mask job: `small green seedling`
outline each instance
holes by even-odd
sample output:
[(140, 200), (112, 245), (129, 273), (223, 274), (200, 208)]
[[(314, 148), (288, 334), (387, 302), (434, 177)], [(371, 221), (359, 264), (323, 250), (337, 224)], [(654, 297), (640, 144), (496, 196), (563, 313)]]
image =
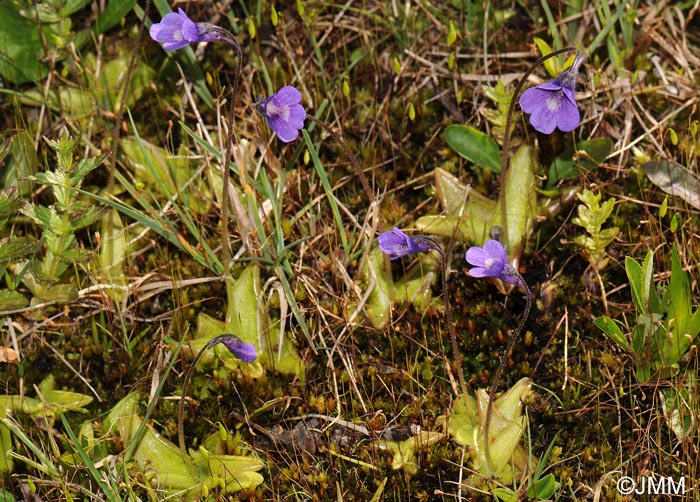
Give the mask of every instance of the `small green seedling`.
[(614, 199), (609, 199), (600, 204), (601, 196), (586, 189), (576, 196), (583, 202), (578, 208), (578, 216), (573, 219), (573, 223), (585, 229), (588, 235), (581, 235), (576, 237), (575, 241), (583, 250), (585, 256), (596, 271), (603, 269), (609, 263), (606, 248), (615, 238), (619, 231), (618, 227), (602, 228), (612, 213), (615, 203)]
[(50, 207), (35, 203), (27, 203), (20, 208), (21, 212), (41, 228), (42, 232), (41, 241), (45, 248), (42, 258), (23, 266), (22, 279), (38, 301), (70, 301), (77, 296), (77, 288), (67, 277), (72, 266), (87, 259), (86, 252), (80, 249), (75, 236), (76, 232), (96, 222), (105, 212), (107, 208), (89, 204), (79, 196), (79, 190), (86, 176), (102, 162), (102, 158), (96, 157), (86, 158), (74, 164), (73, 150), (77, 147), (79, 138), (70, 136), (64, 127), (58, 140), (46, 140), (56, 154), (56, 168), (52, 171), (39, 172), (30, 178), (50, 188), (55, 201)]

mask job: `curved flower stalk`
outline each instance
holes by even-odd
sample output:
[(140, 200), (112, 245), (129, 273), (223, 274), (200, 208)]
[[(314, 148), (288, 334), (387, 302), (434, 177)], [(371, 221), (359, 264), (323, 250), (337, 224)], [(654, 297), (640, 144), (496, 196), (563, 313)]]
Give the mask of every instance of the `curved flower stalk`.
[(206, 351), (218, 344), (223, 344), (229, 351), (233, 355), (241, 361), (246, 363), (250, 363), (256, 360), (258, 356), (255, 347), (251, 344), (243, 341), (237, 336), (230, 334), (222, 334), (211, 339), (200, 351), (195, 357), (190, 365), (184, 378), (182, 392), (179, 403), (178, 410), (178, 440), (180, 448), (185, 452), (184, 427), (184, 415), (185, 399), (188, 392), (189, 382), (198, 362), (203, 356)]
[[(515, 105), (522, 89), (527, 79), (539, 66), (552, 57), (568, 52), (577, 51), (576, 47), (570, 46), (552, 52), (539, 58), (531, 65), (517, 84), (512, 97), (506, 117), (505, 133), (501, 153), (501, 184), (499, 198), (500, 209), (503, 221), (498, 224), (505, 230), (501, 240), (508, 242), (513, 242), (509, 236), (508, 223), (508, 199), (507, 194), (508, 190), (507, 181), (509, 179), (508, 164), (512, 126), (512, 122), (515, 111)], [(578, 65), (575, 70), (578, 72)]]
[(587, 54), (583, 53), (577, 56), (572, 65), (551, 81), (525, 90), (520, 97), (519, 103), (523, 111), (530, 115), (530, 123), (538, 131), (545, 134), (551, 134), (557, 127), (563, 132), (571, 132), (580, 124), (580, 112), (575, 100), (575, 88), (580, 67)]
[(452, 345), (453, 355), (459, 381), (462, 392), (466, 392), (466, 382), (462, 366), (463, 357), (459, 349), (454, 325), (452, 321), (449, 291), (447, 287), (447, 255), (436, 240), (426, 236), (409, 236), (394, 226), (391, 232), (383, 232), (378, 236), (379, 248), (393, 260), (413, 254), (434, 250), (441, 255), (441, 270), (443, 290), (443, 299), (445, 306), (445, 315)]
[(506, 247), (497, 240), (487, 240), (482, 247), (470, 247), (465, 256), (466, 261), (475, 267), (468, 272), (475, 278), (484, 278), (491, 277), (499, 279), (523, 289), (526, 295), (526, 307), (519, 324), (509, 340), (488, 392), (488, 401), (484, 423), (485, 446), (484, 450), (485, 456), (489, 469), (494, 469), (490, 449), (490, 444), (497, 439), (490, 437), (490, 429), (495, 393), (505, 366), (511, 355), (515, 342), (519, 336), (530, 313), (532, 302), (532, 294), (522, 276), (508, 261)]
[(235, 106), (242, 69), (242, 50), (236, 39), (229, 31), (209, 23), (194, 23), (180, 7), (177, 13), (172, 12), (165, 15), (160, 23), (154, 23), (151, 27), (149, 32), (151, 37), (155, 40), (163, 43), (164, 50), (176, 50), (190, 43), (217, 41), (223, 41), (232, 46), (237, 53), (237, 66), (234, 79), (228, 122), (228, 131), (222, 166), (222, 184), (221, 207), (222, 233), (222, 261), (224, 268), (224, 278), (226, 286), (228, 303), (233, 302), (232, 279), (230, 272), (230, 241), (228, 232), (229, 180), (229, 164), (231, 159), (234, 136), (235, 114)]

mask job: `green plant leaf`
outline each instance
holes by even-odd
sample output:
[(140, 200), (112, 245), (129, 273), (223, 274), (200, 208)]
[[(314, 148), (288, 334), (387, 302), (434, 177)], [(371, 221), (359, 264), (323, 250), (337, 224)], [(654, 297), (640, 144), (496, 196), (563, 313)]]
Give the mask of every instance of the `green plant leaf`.
[(700, 209), (700, 180), (697, 175), (677, 163), (670, 161), (654, 161), (645, 163), (642, 167), (648, 178), (657, 186), (666, 193), (680, 198), (696, 209)]
[(0, 292), (0, 310), (10, 310), (19, 309), (25, 307), (29, 304), (29, 300), (17, 291), (2, 289)]
[(390, 452), (392, 459), (391, 467), (395, 470), (402, 469), (410, 475), (416, 474), (419, 468), (417, 460), (415, 456), (416, 451), (444, 438), (445, 434), (443, 433), (421, 430), (419, 433), (402, 441), (398, 441), (380, 440), (378, 443), (379, 447)]
[(449, 146), (462, 157), (472, 162), (482, 168), (487, 169), (493, 172), (500, 172), (500, 150), (498, 145), (491, 137), (472, 127), (463, 125), (451, 125), (446, 128), (445, 133), (445, 138)]
[(554, 477), (552, 473), (533, 482), (528, 489), (528, 497), (538, 500), (545, 500), (550, 498), (554, 493), (558, 487), (559, 484)]
[[(388, 257), (377, 246), (370, 253), (360, 273), (361, 281), (365, 288), (373, 285), (364, 307), (365, 316), (376, 329), (382, 329), (389, 323), (391, 316), (391, 309), (394, 299), (394, 286)], [(353, 301), (347, 305), (347, 315), (351, 316), (356, 309), (356, 305)]]
[(398, 280), (394, 282), (394, 287), (395, 301), (398, 303), (412, 303), (421, 311), (425, 311), (430, 305), (432, 298), (432, 287), (438, 283), (441, 269), (440, 259), (433, 253), (421, 253), (418, 261), (412, 265), (408, 271)]
[(27, 256), (32, 252), (35, 247), (35, 243), (28, 237), (14, 237), (8, 241), (0, 240), (0, 265), (4, 262), (14, 261)]
[[(648, 286), (644, 283), (643, 268), (634, 258), (627, 256), (625, 259), (625, 267), (628, 278), (630, 282), (630, 287), (635, 308), (638, 314), (646, 313), (648, 308), (649, 290)], [(649, 266), (653, 267), (653, 254), (650, 250), (644, 261), (644, 270), (648, 270)]]
[(516, 258), (520, 256), (525, 242), (533, 227), (537, 211), (537, 194), (535, 190), (535, 179), (534, 170), (537, 163), (533, 157), (534, 151), (529, 145), (523, 143), (512, 156), (510, 166), (505, 174), (504, 187), (501, 191), (496, 209), (495, 223), (506, 229), (507, 240), (506, 244), (508, 253), (511, 258)]
[[(552, 57), (547, 59), (543, 64), (548, 73), (552, 78), (559, 74), (561, 69), (560, 66), (559, 61), (556, 57)], [(546, 56), (552, 52), (551, 46), (544, 40), (538, 37), (534, 37), (534, 41), (538, 48), (542, 56)]]
[(476, 400), (469, 395), (458, 396), (454, 403), (447, 426), (448, 433), (458, 442), (469, 447), (474, 469), (487, 477), (498, 477), (505, 485), (529, 467), (530, 461), (520, 442), (525, 427), (526, 419), (523, 413), (523, 400), (530, 390), (531, 382), (528, 378), (524, 378), (495, 400), (492, 410), (489, 443), (492, 463), (488, 461), (485, 451), (485, 416), (489, 398), (486, 390), (478, 389)]
[(518, 497), (517, 493), (512, 490), (505, 488), (498, 487), (493, 489), (492, 494), (504, 502), (518, 502)]
[(618, 322), (607, 316), (602, 316), (595, 319), (593, 323), (614, 341), (624, 348), (630, 350), (629, 343), (623, 333)]
[(609, 155), (612, 149), (613, 143), (610, 138), (597, 138), (580, 142), (561, 153), (552, 163), (549, 168), (548, 174), (547, 187), (552, 187), (558, 184), (560, 181), (578, 178), (581, 174), (597, 168), (604, 162)]
[(136, 3), (136, 0), (110, 0), (105, 9), (98, 18), (95, 24), (95, 32), (99, 34), (103, 33), (123, 20)]
[[(31, 191), (31, 178), (38, 171), (39, 163), (38, 157), (34, 145), (34, 140), (28, 132), (22, 131), (11, 137), (8, 151), (8, 155), (5, 161), (4, 172), (2, 176), (2, 185), (6, 187), (17, 187), (19, 194), (23, 197), (27, 197)], [(0, 4), (0, 19), (2, 19), (2, 4)], [(0, 64), (2, 64), (2, 54), (0, 51)], [(2, 40), (2, 33), (0, 33), (0, 40)]]
[(435, 186), (441, 204), (448, 215), (430, 215), (419, 218), (416, 222), (416, 227), (425, 232), (451, 238), (455, 228), (458, 225), (456, 239), (469, 242), (482, 242), (489, 236), (489, 227), (500, 223), (495, 220), (496, 214), (496, 202), (484, 196), (441, 168), (436, 168), (434, 172)]
[(672, 268), (669, 286), (669, 300), (667, 320), (664, 324), (668, 332), (662, 339), (659, 356), (664, 367), (675, 367), (683, 354), (688, 350), (697, 332), (691, 332), (692, 311), (690, 286), (687, 274), (683, 269), (677, 247), (674, 243), (672, 250)]
[[(18, 3), (3, 0), (0, 4), (0, 54), (0, 75), (14, 84), (21, 84), (27, 82), (38, 82), (48, 74), (48, 68), (44, 63), (45, 59), (40, 32), (35, 21), (23, 17), (20, 13), (22, 9)], [(51, 30), (48, 25), (43, 25), (45, 38), (51, 38)]]

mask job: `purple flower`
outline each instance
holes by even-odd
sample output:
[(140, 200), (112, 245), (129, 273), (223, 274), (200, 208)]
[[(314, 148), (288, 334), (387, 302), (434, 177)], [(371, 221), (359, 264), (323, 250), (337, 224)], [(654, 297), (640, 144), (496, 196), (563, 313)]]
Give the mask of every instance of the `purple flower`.
[(301, 103), (301, 93), (295, 88), (291, 86), (284, 86), (274, 94), (266, 99), (261, 99), (256, 105), (256, 109), (264, 116), (270, 127), (276, 134), (280, 140), (286, 143), (293, 141), (298, 137), (300, 131), (304, 126), (304, 121), (306, 117), (306, 112)]
[(379, 235), (378, 239), (380, 248), (385, 254), (390, 255), (391, 260), (397, 259), (412, 254), (422, 252), (435, 248), (436, 244), (426, 238), (418, 236), (416, 237), (411, 237), (402, 232), (399, 228), (394, 227), (391, 232), (384, 232)]
[(154, 23), (151, 27), (149, 32), (152, 39), (163, 43), (164, 50), (177, 50), (191, 43), (213, 41), (222, 38), (221, 34), (216, 32), (213, 25), (206, 23), (194, 23), (180, 7), (177, 13), (171, 12), (165, 15), (160, 23)]
[(222, 339), (217, 343), (223, 343), (232, 354), (243, 362), (249, 363), (255, 361), (257, 357), (256, 348), (251, 344), (243, 341), (238, 337), (234, 335), (222, 335)]
[(545, 134), (551, 134), (557, 127), (564, 132), (572, 131), (577, 127), (580, 121), (580, 114), (574, 93), (580, 66), (587, 54), (583, 53), (576, 58), (573, 64), (552, 81), (528, 89), (523, 92), (519, 100), (519, 104), (524, 112), (530, 114), (530, 123), (536, 130)]
[(494, 240), (487, 240), (482, 247), (472, 247), (467, 250), (465, 258), (468, 263), (474, 266), (469, 272), (471, 276), (477, 278), (494, 277), (519, 287), (524, 287), (524, 281), (515, 268), (509, 263), (506, 251), (506, 247), (498, 241)]

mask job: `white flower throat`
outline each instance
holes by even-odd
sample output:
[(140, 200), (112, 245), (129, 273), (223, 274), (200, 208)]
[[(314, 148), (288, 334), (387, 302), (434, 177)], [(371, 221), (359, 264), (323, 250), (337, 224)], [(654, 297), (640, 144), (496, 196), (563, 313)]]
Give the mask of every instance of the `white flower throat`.
[(272, 101), (268, 101), (266, 108), (266, 113), (270, 116), (282, 119), (284, 121), (289, 121), (290, 107), (288, 106), (279, 106), (275, 105)]

